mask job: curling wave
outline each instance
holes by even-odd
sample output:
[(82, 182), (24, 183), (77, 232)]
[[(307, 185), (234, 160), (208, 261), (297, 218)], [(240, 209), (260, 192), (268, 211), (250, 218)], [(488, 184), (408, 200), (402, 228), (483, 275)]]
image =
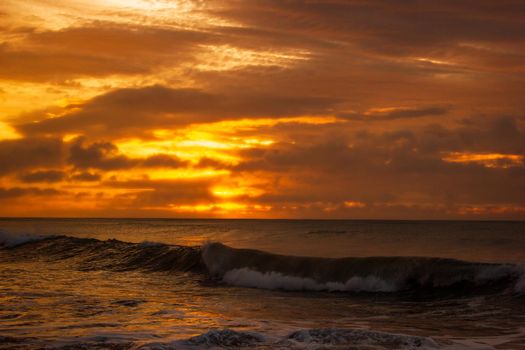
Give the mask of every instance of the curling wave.
[(52, 261), (65, 261), (82, 270), (94, 270), (103, 269), (117, 271), (142, 270), (155, 271), (189, 271), (207, 274), (214, 280), (237, 286), (271, 289), (306, 291), (374, 292), (422, 291), (453, 290), (461, 293), (496, 292), (525, 293), (525, 266), (504, 264), (476, 263), (450, 259), (423, 257), (320, 258), (279, 255), (256, 250), (231, 248), (220, 243), (209, 243), (201, 247), (189, 247), (147, 242), (139, 243), (130, 243), (114, 240), (103, 241), (95, 239), (58, 236), (33, 237), (27, 236), (15, 238), (0, 234), (0, 246), (10, 253), (0, 255), (0, 259), (20, 259), (43, 258)]
[(411, 290), (427, 290), (452, 288), (463, 291), (490, 290), (505, 290), (521, 293), (525, 292), (525, 267), (516, 265), (504, 264), (474, 263), (451, 259), (419, 257), (378, 257), (356, 258), (321, 258), (278, 255), (250, 249), (235, 249), (219, 243), (210, 243), (203, 247), (202, 256), (207, 269), (211, 275), (222, 279), (227, 283), (239, 286), (270, 289), (359, 292), (393, 292)]

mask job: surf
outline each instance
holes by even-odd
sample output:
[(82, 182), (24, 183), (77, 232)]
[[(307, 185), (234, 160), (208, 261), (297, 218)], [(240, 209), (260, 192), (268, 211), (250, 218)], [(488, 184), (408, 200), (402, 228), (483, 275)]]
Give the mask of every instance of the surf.
[(218, 242), (211, 242), (201, 246), (183, 246), (152, 242), (132, 243), (112, 239), (103, 241), (91, 238), (82, 238), (66, 236), (12, 236), (0, 233), (0, 247), (7, 252), (1, 259), (44, 259), (50, 261), (68, 263), (80, 270), (99, 270), (126, 271), (137, 270), (172, 273), (181, 272), (190, 272), (202, 274), (209, 280), (227, 285), (274, 290), (324, 292), (371, 293), (391, 293), (413, 291), (430, 294), (442, 291), (473, 294), (490, 292), (525, 293), (525, 269), (523, 265), (470, 262), (452, 259), (429, 257), (365, 257), (329, 258), (280, 255), (253, 249), (233, 248)]

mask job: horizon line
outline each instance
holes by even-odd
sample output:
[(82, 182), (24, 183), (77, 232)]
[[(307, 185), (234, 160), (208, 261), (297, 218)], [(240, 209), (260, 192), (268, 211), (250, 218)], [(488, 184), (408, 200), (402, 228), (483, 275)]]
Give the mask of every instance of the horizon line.
[(203, 217), (71, 217), (49, 216), (0, 216), (0, 220), (32, 219), (39, 220), (54, 220), (58, 219), (63, 220), (219, 220), (256, 221), (389, 221), (412, 222), (432, 221), (437, 222), (447, 221), (464, 222), (525, 222), (525, 219), (500, 219), (488, 218), (470, 219), (452, 218), (424, 219), (420, 218), (406, 219), (400, 218), (396, 219), (384, 218), (225, 218)]

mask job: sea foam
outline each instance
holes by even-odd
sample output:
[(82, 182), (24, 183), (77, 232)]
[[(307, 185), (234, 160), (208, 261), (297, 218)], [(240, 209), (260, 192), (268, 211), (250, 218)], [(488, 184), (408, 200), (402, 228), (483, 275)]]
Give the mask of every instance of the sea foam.
[(441, 349), (442, 347), (431, 338), (361, 329), (320, 328), (322, 329), (304, 329), (293, 332), (284, 337), (268, 336), (252, 331), (238, 331), (227, 329), (215, 330), (187, 339), (164, 343), (150, 343), (142, 345), (137, 349), (144, 350), (204, 349), (215, 348), (228, 348), (293, 349), (346, 349), (389, 350), (401, 349), (406, 350), (413, 349), (426, 350)]
[(271, 271), (272, 272), (263, 273), (246, 268), (240, 268), (231, 270), (225, 273), (222, 279), (227, 283), (232, 285), (265, 289), (279, 289), (293, 291), (299, 291), (303, 290), (312, 291), (329, 291), (368, 292), (392, 292), (397, 290), (396, 286), (375, 276), (368, 276), (364, 277), (356, 276), (350, 278), (345, 283), (333, 282), (320, 283), (311, 278), (306, 278), (284, 275), (280, 273)]

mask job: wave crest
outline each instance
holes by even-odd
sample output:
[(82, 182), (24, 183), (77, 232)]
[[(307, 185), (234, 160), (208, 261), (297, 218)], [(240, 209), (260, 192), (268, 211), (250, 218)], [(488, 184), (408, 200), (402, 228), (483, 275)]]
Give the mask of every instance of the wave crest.
[(153, 242), (129, 243), (116, 240), (102, 240), (61, 236), (8, 236), (1, 234), (0, 246), (9, 251), (8, 257), (2, 254), (1, 259), (28, 259), (42, 257), (51, 261), (65, 261), (82, 270), (98, 270), (103, 269), (117, 271), (139, 270), (158, 271), (190, 271), (207, 274), (213, 278), (231, 285), (268, 289), (352, 292), (380, 292), (454, 290), (464, 293), (478, 293), (507, 291), (520, 294), (525, 293), (525, 266), (505, 264), (476, 263), (442, 258), (410, 257), (325, 258), (278, 255), (256, 250), (231, 248), (220, 243), (210, 243), (200, 247), (179, 246)]
[(42, 257), (51, 261), (60, 261), (67, 262), (81, 270), (105, 270), (122, 271), (137, 270), (160, 271), (198, 271), (202, 270), (200, 247), (193, 247), (179, 246), (148, 242), (138, 243), (129, 243), (112, 239), (104, 241), (88, 238), (80, 238), (65, 236), (45, 236), (28, 239), (21, 243), (14, 245), (4, 245), (9, 251), (10, 259), (28, 259)]
[(366, 292), (392, 292), (409, 290), (456, 289), (463, 291), (470, 290), (474, 292), (484, 289), (508, 289), (513, 286), (515, 292), (522, 292), (525, 285), (525, 267), (508, 264), (475, 263), (443, 258), (403, 257), (331, 258), (302, 257), (278, 255), (255, 250), (230, 248), (220, 243), (210, 243), (203, 247), (202, 256), (208, 271), (213, 275), (232, 285), (269, 289), (327, 291)]
[(11, 248), (31, 242), (39, 241), (46, 239), (54, 237), (52, 236), (35, 235), (25, 234), (13, 234), (0, 231), (0, 248)]

